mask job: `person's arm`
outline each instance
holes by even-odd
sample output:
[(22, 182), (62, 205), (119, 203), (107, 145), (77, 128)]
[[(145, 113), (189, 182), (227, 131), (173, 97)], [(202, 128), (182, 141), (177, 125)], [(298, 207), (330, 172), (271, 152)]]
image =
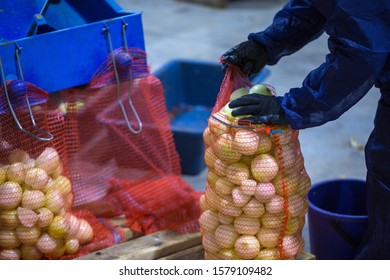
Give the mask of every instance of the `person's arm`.
[(248, 39), (262, 44), (266, 49), (269, 57), (268, 64), (273, 65), (277, 63), (281, 57), (291, 54), (295, 52), (311, 41), (319, 37), (324, 31), (325, 24), (326, 20), (324, 16), (312, 5), (311, 1), (305, 0), (291, 0), (275, 16), (271, 25), (262, 32), (254, 33), (249, 34)]

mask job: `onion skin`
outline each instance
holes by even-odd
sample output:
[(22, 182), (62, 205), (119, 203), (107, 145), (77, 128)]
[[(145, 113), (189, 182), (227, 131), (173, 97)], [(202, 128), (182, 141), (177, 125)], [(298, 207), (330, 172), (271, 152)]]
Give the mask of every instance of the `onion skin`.
[(60, 158), (58, 153), (54, 148), (48, 147), (37, 157), (36, 162), (36, 166), (41, 168), (49, 175), (53, 173), (60, 163)]
[(19, 205), (22, 199), (23, 191), (21, 187), (18, 183), (14, 182), (6, 182), (1, 185), (0, 186), (0, 209), (7, 209), (9, 210), (16, 209)]
[(2, 249), (4, 250), (0, 250), (0, 260), (19, 260), (21, 256), (20, 257), (20, 253), (19, 249)]
[(234, 246), (236, 252), (241, 258), (249, 260), (255, 258), (258, 254), (260, 250), (260, 244), (257, 238), (251, 235), (242, 235), (236, 240), (235, 244), (235, 248)]

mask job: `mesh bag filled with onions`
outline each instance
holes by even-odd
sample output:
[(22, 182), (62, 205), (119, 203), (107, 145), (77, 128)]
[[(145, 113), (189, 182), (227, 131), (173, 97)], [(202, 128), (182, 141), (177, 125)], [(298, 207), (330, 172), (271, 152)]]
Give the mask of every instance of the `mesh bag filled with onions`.
[(63, 115), (51, 106), (51, 100), (48, 93), (32, 84), (19, 80), (10, 80), (1, 86), (0, 91), (0, 186), (0, 259), (58, 259), (64, 256), (77, 254), (82, 246), (90, 242), (94, 236), (94, 231), (89, 221), (72, 212), (73, 194), (68, 172), (67, 151), (64, 144), (65, 121)]
[(253, 86), (243, 74), (234, 67), (229, 67), (224, 79), (212, 114), (203, 135), (206, 148), (204, 158), (208, 170), (205, 194), (200, 198), (202, 213), (199, 220), (206, 259), (295, 259), (304, 249), (302, 231), (308, 206), (306, 196), (311, 184), (310, 178), (306, 172), (298, 138), (298, 132), (286, 126), (255, 125), (243, 122), (232, 116), (227, 104), (232, 100), (244, 94), (275, 94), (273, 88), (263, 84)]

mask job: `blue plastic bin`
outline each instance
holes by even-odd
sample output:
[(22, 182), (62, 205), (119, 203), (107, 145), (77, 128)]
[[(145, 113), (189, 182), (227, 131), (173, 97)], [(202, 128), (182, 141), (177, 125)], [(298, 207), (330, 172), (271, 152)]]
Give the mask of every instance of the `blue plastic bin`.
[(368, 219), (366, 205), (366, 196), (365, 181), (356, 179), (340, 179), (322, 182), (313, 185), (308, 194), (308, 201), (309, 205), (308, 214), (308, 222), (310, 245), (310, 251), (320, 260), (349, 260), (354, 259), (359, 245), (366, 231), (368, 223)]
[[(171, 124), (176, 147), (180, 157), (181, 162), (182, 174), (195, 175), (201, 172), (205, 167), (203, 156), (204, 152), (203, 132), (207, 125), (207, 121), (214, 105), (224, 76), (218, 63), (180, 59), (171, 61), (153, 73), (162, 83), (165, 93), (167, 109), (171, 117)], [(261, 83), (269, 74), (269, 70), (266, 68), (251, 79), (252, 83)]]

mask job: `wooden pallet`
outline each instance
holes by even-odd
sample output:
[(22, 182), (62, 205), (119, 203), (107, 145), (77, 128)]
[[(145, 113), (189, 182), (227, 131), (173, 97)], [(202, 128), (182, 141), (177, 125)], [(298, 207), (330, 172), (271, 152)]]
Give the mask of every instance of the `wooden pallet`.
[[(121, 217), (111, 221), (116, 227), (120, 227), (124, 235), (125, 242), (78, 258), (80, 260), (153, 260), (157, 259), (176, 260), (200, 260), (204, 259), (204, 250), (202, 244), (200, 233), (180, 234), (167, 230), (148, 235), (143, 235), (133, 232), (125, 226), (125, 219)], [(314, 260), (315, 256), (307, 252), (304, 252), (298, 256), (297, 260)]]

